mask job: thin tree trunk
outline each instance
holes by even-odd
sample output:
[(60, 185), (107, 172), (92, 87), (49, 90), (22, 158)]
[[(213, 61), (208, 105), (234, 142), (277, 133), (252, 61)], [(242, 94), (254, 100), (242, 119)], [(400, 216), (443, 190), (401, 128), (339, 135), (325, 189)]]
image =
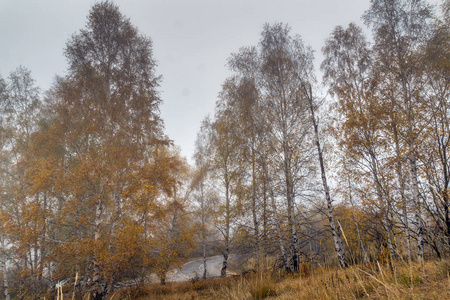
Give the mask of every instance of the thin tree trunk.
[[(280, 103), (283, 121), (282, 124), (282, 149), (284, 158), (283, 167), (285, 183), (285, 187), (287, 207), (287, 216), (291, 242), (290, 243), (290, 247), (292, 258), (292, 266), (291, 271), (296, 273), (299, 269), (299, 253), (297, 232), (295, 219), (294, 202), (295, 201), (294, 188), (293, 176), (291, 168), (291, 160), (292, 152), (289, 145), (290, 139), (288, 136), (287, 124), (286, 117), (288, 113), (287, 108), (285, 91), (282, 87), (280, 97)], [(280, 72), (280, 78), (282, 82), (284, 78), (283, 72)]]
[(353, 219), (356, 227), (357, 235), (360, 245), (360, 246), (362, 253), (364, 264), (366, 264), (368, 263), (368, 259), (367, 255), (363, 241), (361, 237), (360, 229), (357, 221), (353, 212)]
[(203, 260), (203, 269), (204, 267), (202, 278), (205, 279), (207, 278), (207, 267), (206, 246), (206, 229), (204, 201), (204, 189), (203, 182), (200, 183), (201, 203), (201, 212), (202, 232), (202, 240)]
[(98, 199), (96, 204), (95, 223), (94, 221), (95, 227), (94, 240), (97, 242), (100, 238), (100, 234), (101, 228), (100, 230), (101, 221), (101, 217), (103, 210), (103, 203), (102, 199)]
[(409, 226), (408, 222), (408, 218), (407, 199), (405, 195), (405, 179), (402, 170), (401, 161), (400, 148), (397, 128), (395, 123), (392, 127), (393, 128), (395, 148), (396, 154), (397, 155), (396, 170), (398, 181), (400, 189), (400, 193), (402, 202), (403, 216), (403, 221), (405, 236), (406, 246), (407, 244), (408, 260), (411, 261), (412, 259), (412, 250), (410, 236)]
[(414, 153), (412, 153), (409, 159), (411, 175), (412, 179), (414, 203), (414, 213), (416, 222), (417, 230), (417, 261), (422, 263), (424, 254), (424, 236), (423, 227), (420, 210), (420, 204), (419, 199), (420, 199), (418, 183), (417, 168), (416, 161), (416, 157)]
[(328, 217), (334, 241), (335, 250), (338, 256), (339, 262), (341, 267), (347, 267), (348, 265), (346, 261), (345, 255), (340, 229), (336, 226), (332, 204), (332, 202), (327, 181), (324, 163), (322, 151), (319, 138), (318, 127), (315, 117), (312, 95), (312, 90), (310, 86), (309, 90), (309, 94), (307, 89), (305, 85), (304, 88), (305, 92), (309, 101), (309, 105), (311, 114), (311, 118), (314, 130), (315, 142), (317, 148), (320, 167), (321, 173), (322, 182), (325, 194), (327, 205)]
[(283, 242), (279, 216), (278, 217), (277, 207), (273, 193), (273, 190), (270, 186), (270, 194), (271, 202), (274, 218), (275, 226), (276, 228), (279, 245), (280, 250), (283, 262), (285, 269), (286, 272), (290, 272), (291, 270), (287, 257), (285, 249)]
[[(48, 227), (47, 229), (47, 223), (46, 216), (44, 215), (42, 216), (43, 220), (44, 232), (42, 236), (41, 247), (41, 252), (38, 272), (39, 272), (38, 276), (38, 280), (41, 281), (43, 276), (43, 272), (46, 258), (47, 251), (46, 250), (47, 244), (46, 240)], [(44, 192), (43, 197), (43, 207), (44, 211), (47, 211), (47, 196), (46, 192)]]
[(2, 246), (1, 252), (2, 250), (1, 257), (1, 268), (3, 275), (3, 285), (5, 298), (6, 300), (10, 300), (11, 299), (9, 291), (9, 287), (7, 273), (6, 257), (5, 244), (4, 235), (2, 234), (0, 235), (1, 243), (1, 248)]
[(388, 217), (386, 213), (383, 213), (383, 219), (382, 217), (383, 227), (385, 228), (387, 235), (387, 242), (390, 255), (390, 256), (394, 261), (395, 257), (395, 250), (394, 245), (392, 241), (391, 228), (390, 226)]
[(262, 236), (263, 242), (263, 246), (264, 248), (267, 247), (267, 191), (266, 180), (264, 180), (263, 183), (263, 225), (263, 238)]
[[(402, 86), (404, 94), (403, 96), (403, 100), (406, 111), (407, 129), (407, 139), (406, 141), (410, 152), (408, 156), (412, 183), (413, 197), (414, 213), (417, 229), (417, 262), (423, 262), (424, 246), (424, 230), (421, 218), (420, 205), (420, 197), (418, 180), (417, 169), (417, 158), (415, 150), (416, 142), (414, 136), (414, 129), (413, 110), (411, 106), (411, 94), (408, 83), (407, 77), (404, 72), (401, 71), (400, 75), (402, 80)], [(399, 54), (400, 63), (404, 61)]]
[(120, 222), (122, 214), (121, 201), (122, 203), (121, 192), (119, 191), (114, 191), (114, 196), (113, 194), (114, 200), (114, 214), (111, 221), (111, 235), (114, 236), (115, 232), (119, 222)]
[(373, 148), (369, 152), (371, 159), (371, 165), (373, 178), (375, 183), (375, 187), (379, 203), (381, 204), (382, 222), (383, 228), (385, 229), (387, 236), (387, 242), (390, 255), (391, 259), (395, 259), (395, 249), (392, 240), (391, 229), (389, 219), (389, 208), (388, 201), (384, 195), (383, 196), (382, 186), (379, 178), (378, 171), (375, 154)]
[(206, 243), (203, 243), (202, 247), (203, 249), (203, 271), (202, 278), (205, 279), (207, 278), (207, 265), (206, 248)]
[[(400, 186), (402, 202), (403, 215), (403, 219), (405, 236), (406, 243), (407, 247), (408, 259), (410, 262), (412, 259), (412, 248), (411, 244), (410, 231), (408, 217), (408, 212), (407, 199), (405, 195), (405, 179), (403, 178), (401, 179), (400, 180), (399, 178), (401, 187)], [(400, 172), (399, 176), (404, 176)]]
[(260, 239), (259, 227), (257, 217), (257, 208), (256, 181), (256, 166), (254, 149), (252, 147), (252, 215), (254, 230), (254, 243), (256, 259), (257, 265), (259, 265), (259, 256), (260, 250), (259, 237)]
[(292, 183), (292, 179), (288, 170), (285, 170), (286, 180), (287, 203), (287, 207), (288, 211), (287, 210), (288, 225), (290, 230), (291, 240), (292, 264), (292, 272), (299, 272), (299, 261), (298, 254), (299, 254), (297, 233), (295, 221), (294, 206), (293, 188)]
[(352, 195), (352, 188), (349, 179), (349, 200), (352, 207), (352, 217), (355, 224), (357, 235), (359, 242), (363, 258), (364, 263), (366, 264), (368, 263), (368, 259), (364, 244), (361, 235), (359, 225), (356, 218), (355, 214), (355, 210)]
[(230, 222), (230, 204), (229, 185), (228, 174), (225, 174), (226, 178), (225, 186), (226, 198), (226, 211), (225, 220), (226, 224), (224, 242), (225, 248), (223, 252), (223, 260), (221, 272), (221, 276), (226, 276), (228, 260), (229, 256), (229, 250)]
[(299, 261), (298, 254), (299, 254), (297, 233), (295, 221), (294, 202), (294, 191), (293, 180), (291, 172), (290, 155), (286, 139), (286, 135), (287, 134), (283, 133), (284, 139), (283, 143), (284, 161), (285, 188), (286, 193), (287, 211), (287, 215), (288, 223), (290, 234), (291, 241), (290, 246), (292, 258), (292, 266), (291, 271), (296, 273), (299, 269)]
[[(444, 233), (447, 245), (450, 246), (450, 225), (449, 202), (449, 193), (448, 191), (450, 182), (450, 178), (448, 170), (449, 166), (448, 167), (447, 148), (444, 138), (445, 137), (441, 137), (438, 132), (437, 137), (439, 149), (439, 155), (442, 166), (443, 174), (443, 186), (441, 190), (442, 196), (442, 203), (444, 211), (444, 217), (443, 217), (445, 224), (444, 223), (445, 229)], [(437, 131), (437, 123), (435, 126)], [(443, 131), (447, 131), (444, 128)]]
[[(102, 299), (107, 291), (107, 284), (103, 275), (102, 268), (97, 261), (97, 257), (98, 253), (94, 253), (92, 264), (92, 272), (91, 279), (93, 284), (93, 288), (90, 297), (93, 299)], [(100, 189), (98, 194), (98, 198), (96, 203), (95, 220), (94, 222), (95, 226), (94, 239), (96, 243), (99, 241), (101, 234), (101, 219), (103, 212), (103, 190), (104, 186), (102, 181), (100, 184)]]

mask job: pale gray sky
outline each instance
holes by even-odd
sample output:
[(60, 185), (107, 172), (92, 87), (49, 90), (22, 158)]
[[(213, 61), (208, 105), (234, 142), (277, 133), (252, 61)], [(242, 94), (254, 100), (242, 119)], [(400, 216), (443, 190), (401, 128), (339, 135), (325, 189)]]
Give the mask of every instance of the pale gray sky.
[[(225, 65), (230, 54), (236, 52), (243, 46), (257, 45), (264, 22), (287, 22), (292, 28), (292, 33), (301, 35), (305, 43), (311, 45), (316, 52), (316, 66), (321, 62), (320, 50), (324, 42), (336, 25), (347, 25), (352, 21), (363, 26), (360, 17), (370, 4), (370, 0), (153, 0), (114, 0), (120, 9), (141, 32), (153, 40), (154, 57), (158, 62), (157, 73), (164, 76), (160, 89), (164, 103), (161, 110), (168, 136), (182, 149), (182, 153), (190, 160), (194, 150), (194, 143), (201, 121), (208, 113), (213, 114), (215, 102), (224, 80), (230, 74)], [(39, 86), (44, 90), (50, 87), (55, 75), (64, 75), (67, 65), (63, 53), (66, 42), (72, 34), (84, 27), (87, 15), (94, 0), (0, 0), (0, 75), (4, 78), (17, 67), (21, 65), (30, 69)], [(440, 0), (434, 0), (430, 3), (438, 3)]]

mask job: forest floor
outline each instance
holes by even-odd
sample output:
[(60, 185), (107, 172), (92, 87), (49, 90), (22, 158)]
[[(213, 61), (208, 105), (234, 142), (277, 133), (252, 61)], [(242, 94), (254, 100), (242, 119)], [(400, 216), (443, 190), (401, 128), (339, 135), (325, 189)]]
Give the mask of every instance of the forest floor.
[(367, 265), (355, 265), (343, 270), (339, 267), (323, 268), (318, 265), (312, 268), (307, 264), (302, 264), (300, 274), (288, 275), (273, 271), (255, 272), (242, 276), (237, 276), (222, 278), (215, 278), (203, 280), (195, 279), (185, 282), (173, 282), (162, 286), (158, 284), (150, 284), (145, 286), (128, 288), (117, 292), (112, 295), (111, 300), (130, 299), (148, 300), (153, 299), (169, 300), (198, 299), (234, 299), (238, 300), (249, 299), (388, 299), (450, 299), (450, 260), (436, 260), (423, 263), (396, 262), (391, 265), (374, 263)]

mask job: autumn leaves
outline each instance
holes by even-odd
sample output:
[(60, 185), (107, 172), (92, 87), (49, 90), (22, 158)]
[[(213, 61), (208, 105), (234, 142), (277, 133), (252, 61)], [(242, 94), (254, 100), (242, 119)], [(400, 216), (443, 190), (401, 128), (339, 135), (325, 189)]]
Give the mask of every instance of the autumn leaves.
[[(155, 63), (152, 57), (151, 41), (139, 33), (111, 2), (103, 2), (92, 6), (86, 27), (71, 37), (64, 51), (69, 64), (68, 75), (59, 78), (40, 104), (28, 72), (21, 68), (10, 76), (9, 89), (2, 104), (3, 127), (5, 134), (2, 152), (9, 160), (2, 174), (3, 193), (2, 197), (3, 237), (10, 246), (2, 251), (11, 250), (10, 263), (19, 272), (14, 283), (14, 295), (38, 295), (46, 292), (45, 284), (79, 274), (82, 278), (78, 293), (89, 293), (93, 299), (104, 299), (110, 293), (114, 283), (130, 276), (144, 277), (150, 268), (154, 270), (164, 261), (164, 273), (184, 256), (172, 253), (178, 244), (188, 250), (193, 241), (187, 237), (188, 229), (174, 236), (175, 248), (165, 247), (165, 243), (172, 243), (163, 225), (168, 215), (175, 214), (180, 208), (163, 210), (169, 198), (173, 199), (182, 174), (186, 172), (185, 164), (171, 147), (168, 139), (163, 133), (163, 125), (158, 112), (161, 101), (157, 91), (159, 79), (155, 74)], [(170, 230), (177, 225), (169, 223)], [(5, 279), (8, 272), (3, 269)]]

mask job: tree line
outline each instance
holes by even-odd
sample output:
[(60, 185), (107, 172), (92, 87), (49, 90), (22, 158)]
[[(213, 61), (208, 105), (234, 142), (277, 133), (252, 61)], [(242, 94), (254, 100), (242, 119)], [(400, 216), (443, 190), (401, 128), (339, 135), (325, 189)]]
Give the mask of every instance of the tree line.
[(49, 295), (60, 280), (76, 277), (75, 297), (88, 295), (93, 299), (106, 299), (117, 283), (132, 279), (139, 283), (155, 272), (164, 284), (168, 271), (183, 264), (191, 251), (204, 259), (203, 277), (207, 278), (206, 257), (214, 253), (223, 255), (221, 275), (226, 276), (231, 253), (239, 253), (257, 268), (273, 258), (275, 267), (290, 273), (299, 271), (308, 263), (338, 264), (343, 268), (351, 264), (402, 259), (422, 261), (428, 257), (448, 257), (450, 248), (449, 177), (450, 168), (447, 156), (450, 144), (448, 100), (449, 74), (449, 0), (443, 0), (438, 14), (425, 0), (374, 0), (362, 18), (373, 34), (368, 36), (354, 23), (336, 27), (325, 42), (321, 67), (323, 78), (319, 81), (314, 66), (314, 51), (284, 23), (264, 24), (259, 45), (243, 47), (229, 57), (228, 66), (233, 73), (222, 85), (213, 117), (206, 117), (197, 136), (194, 165), (190, 166), (165, 134), (159, 108), (162, 102), (158, 90), (161, 77), (157, 75), (151, 40), (139, 32), (114, 4), (108, 1), (95, 4), (90, 11), (85, 28), (71, 36), (64, 50), (68, 65), (67, 75), (58, 77), (49, 91), (41, 92), (26, 68), (20, 67), (0, 82), (0, 213), (1, 269), (5, 299), (22, 299)]
[(200, 179), (196, 182), (202, 201), (207, 201), (204, 191), (206, 185), (215, 193), (220, 214), (216, 221), (222, 235), (223, 274), (226, 272), (231, 244), (237, 252), (252, 253), (257, 266), (265, 257), (274, 255), (279, 258), (279, 266), (289, 272), (300, 272), (301, 264), (313, 261), (326, 262), (329, 255), (343, 268), (350, 264), (401, 259), (423, 261), (427, 255), (439, 257), (448, 256), (450, 243), (448, 146), (449, 142), (448, 102), (449, 96), (449, 1), (443, 1), (438, 17), (427, 1), (405, 0), (373, 0), (362, 18), (373, 34), (367, 37), (363, 29), (353, 22), (346, 27), (338, 26), (331, 32), (322, 49), (324, 58), (320, 66), (323, 76), (321, 83), (317, 78), (314, 66), (314, 51), (284, 23), (265, 24), (258, 45), (243, 47), (229, 58), (228, 67), (233, 74), (224, 81), (217, 103), (214, 116), (205, 119), (198, 137), (195, 164)]

